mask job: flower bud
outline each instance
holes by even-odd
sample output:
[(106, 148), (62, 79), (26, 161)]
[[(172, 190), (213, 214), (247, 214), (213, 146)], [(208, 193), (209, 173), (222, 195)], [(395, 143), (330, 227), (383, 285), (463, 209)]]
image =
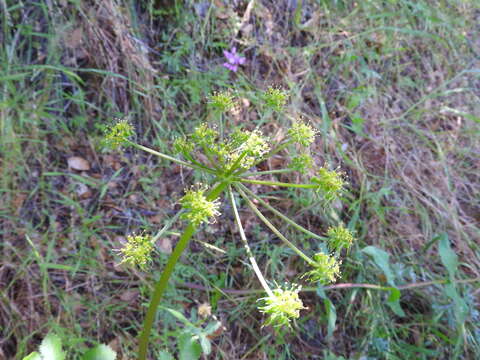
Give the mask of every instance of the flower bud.
[(306, 170), (313, 168), (314, 164), (312, 157), (308, 154), (307, 153), (303, 153), (292, 158), (292, 160), (290, 164), (290, 168), (303, 174), (304, 174), (308, 171)]
[(335, 281), (340, 274), (340, 263), (333, 256), (326, 254), (320, 252), (314, 255), (313, 259), (315, 263), (311, 265), (315, 268), (310, 271), (304, 274), (303, 277), (307, 277), (311, 282), (319, 282), (322, 284), (327, 284)]
[(342, 248), (348, 248), (353, 244), (354, 238), (351, 232), (346, 228), (342, 226), (337, 226), (335, 227), (330, 227), (327, 231), (328, 241), (328, 245), (330, 249), (334, 251), (338, 250)]
[(223, 113), (228, 111), (233, 108), (235, 104), (233, 100), (234, 99), (230, 92), (225, 91), (223, 92), (216, 92), (212, 95), (209, 98), (209, 99), (208, 103), (210, 107), (219, 112)]
[(264, 155), (270, 151), (270, 145), (267, 138), (258, 130), (251, 131), (241, 130), (236, 130), (231, 136), (229, 146), (233, 150), (230, 154), (230, 163), (231, 165), (235, 164), (240, 156), (244, 156), (243, 157), (238, 166), (246, 169), (250, 167)]
[(127, 120), (123, 119), (118, 121), (117, 123), (111, 126), (107, 127), (104, 138), (102, 142), (103, 146), (112, 149), (116, 149), (127, 143), (128, 138), (134, 134), (134, 129), (132, 125)]
[(343, 178), (343, 174), (338, 172), (334, 170), (330, 171), (325, 168), (320, 168), (318, 172), (318, 176), (314, 176), (311, 180), (311, 182), (318, 185), (317, 192), (323, 192), (323, 196), (328, 200), (333, 200), (343, 189), (345, 182)]
[(205, 122), (196, 127), (194, 131), (191, 135), (191, 139), (193, 143), (197, 144), (199, 146), (206, 146), (210, 147), (214, 145), (219, 134), (217, 130), (213, 128), (208, 126)]
[(195, 146), (193, 142), (189, 141), (187, 137), (183, 136), (176, 138), (173, 144), (173, 149), (175, 154), (189, 154), (193, 151)]
[(291, 127), (288, 131), (288, 134), (293, 141), (307, 148), (311, 143), (312, 144), (316, 136), (317, 132), (312, 126), (301, 121), (298, 120), (293, 123)]
[(120, 251), (123, 257), (122, 263), (126, 263), (132, 266), (139, 266), (143, 271), (151, 260), (151, 254), (153, 250), (152, 238), (150, 236), (140, 235), (129, 235), (127, 238), (127, 242), (123, 248)]
[(287, 92), (278, 88), (271, 87), (270, 86), (264, 94), (263, 93), (263, 98), (266, 106), (278, 112), (282, 111), (287, 101), (287, 96), (288, 98)]
[(204, 222), (210, 222), (210, 219), (220, 215), (218, 209), (220, 205), (218, 201), (209, 201), (204, 194), (206, 190), (205, 188), (198, 188), (197, 190), (193, 189), (187, 190), (185, 195), (180, 199), (180, 203), (187, 212), (182, 215), (182, 218), (189, 221), (197, 226)]

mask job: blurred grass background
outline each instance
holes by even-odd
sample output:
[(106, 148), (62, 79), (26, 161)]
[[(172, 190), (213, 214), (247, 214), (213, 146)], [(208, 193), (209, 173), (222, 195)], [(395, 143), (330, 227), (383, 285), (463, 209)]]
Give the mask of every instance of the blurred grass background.
[[(344, 1), (340, 0), (281, 1), (67, 0), (12, 1), (0, 0), (0, 221), (1, 247), (0, 280), (0, 358), (18, 358), (35, 348), (49, 329), (62, 334), (74, 355), (84, 340), (109, 343), (123, 360), (132, 358), (150, 290), (176, 238), (175, 230), (158, 244), (158, 259), (148, 274), (120, 266), (116, 251), (130, 232), (154, 232), (175, 213), (175, 203), (193, 177), (179, 168), (134, 150), (110, 154), (101, 150), (102, 128), (118, 117), (126, 117), (136, 126), (138, 142), (167, 152), (173, 139), (206, 119), (206, 97), (214, 90), (231, 89), (242, 99), (232, 117), (236, 124), (258, 124), (257, 91), (273, 84), (290, 91), (291, 101), (285, 115), (264, 126), (275, 133), (289, 118), (304, 117), (320, 131), (315, 153), (317, 163), (341, 167), (348, 175), (350, 193), (335, 209), (359, 238), (343, 263), (342, 283), (386, 284), (385, 272), (362, 249), (369, 245), (387, 251), (396, 286), (406, 286), (399, 301), (406, 316), (397, 316), (387, 304), (388, 293), (352, 288), (327, 292), (333, 308), (313, 290), (301, 294), (309, 309), (303, 313), (296, 332), (279, 334), (261, 326), (262, 319), (256, 308), (256, 295), (221, 290), (259, 289), (232, 229), (229, 215), (200, 232), (175, 274), (165, 305), (194, 320), (201, 304), (209, 304), (224, 327), (212, 337), (212, 359), (473, 359), (480, 355), (479, 282), (457, 283), (455, 295), (445, 285), (407, 286), (449, 278), (438, 252), (439, 241), (446, 238), (459, 257), (458, 281), (480, 277), (480, 7), (477, 1), (433, 0)], [(243, 213), (254, 251), (268, 278), (293, 281), (307, 269), (247, 212)], [(324, 234), (330, 222), (320, 203), (296, 190), (279, 202), (275, 193), (268, 194), (272, 203), (316, 232)], [(173, 352), (183, 325), (168, 313), (159, 311), (160, 324), (153, 343), (153, 356), (163, 350)], [(225, 61), (222, 52), (234, 46), (248, 59), (239, 72), (231, 73), (220, 65)], [(315, 242), (291, 234), (306, 249), (317, 250)], [(204, 245), (210, 243), (222, 251)]]

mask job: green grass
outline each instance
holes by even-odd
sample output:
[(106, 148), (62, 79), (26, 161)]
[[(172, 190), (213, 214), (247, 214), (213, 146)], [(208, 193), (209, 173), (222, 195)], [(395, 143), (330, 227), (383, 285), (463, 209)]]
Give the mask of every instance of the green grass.
[[(274, 84), (292, 91), (288, 112), (267, 125), (272, 133), (300, 115), (313, 124), (321, 134), (315, 145), (316, 165), (339, 166), (347, 173), (351, 191), (329, 213), (324, 206), (300, 191), (288, 191), (288, 201), (278, 201), (279, 193), (268, 193), (270, 203), (313, 231), (324, 234), (336, 214), (357, 233), (357, 242), (344, 261), (341, 283), (387, 284), (386, 273), (363, 249), (370, 245), (390, 253), (390, 266), (397, 286), (449, 279), (438, 250), (442, 236), (447, 236), (460, 260), (456, 280), (479, 278), (480, 254), (478, 153), (480, 148), (479, 49), (475, 35), (478, 8), (473, 1), (339, 1), (306, 1), (295, 11), (288, 2), (256, 2), (248, 18), (244, 16), (248, 1), (202, 11), (200, 3), (172, 1), (172, 6), (130, 1), (71, 3), (50, 10), (49, 2), (25, 3), (3, 0), (1, 6), (0, 77), (0, 219), (1, 223), (0, 306), (0, 357), (14, 358), (34, 349), (49, 329), (57, 331), (75, 355), (84, 351), (75, 347), (87, 341), (109, 343), (126, 358), (133, 357), (150, 290), (168, 256), (160, 252), (150, 272), (142, 273), (120, 266), (117, 252), (126, 234), (142, 231), (154, 232), (173, 215), (184, 187), (193, 181), (191, 174), (135, 151), (104, 153), (100, 148), (101, 128), (117, 117), (127, 116), (136, 127), (138, 141), (166, 152), (172, 139), (208, 119), (205, 99), (213, 90), (229, 88), (245, 99), (233, 117), (236, 125), (261, 123), (252, 106), (259, 102), (254, 90)], [(221, 291), (260, 289), (232, 227), (232, 217), (226, 215), (200, 232), (175, 274), (163, 306), (180, 311), (191, 320), (202, 302), (207, 302), (226, 328), (214, 338), (211, 358), (224, 359), (260, 358), (277, 359), (369, 358), (374, 359), (473, 359), (480, 351), (478, 283), (458, 283), (454, 294), (443, 283), (401, 290), (400, 304), (406, 316), (395, 315), (387, 303), (388, 293), (368, 288), (331, 289), (325, 293), (337, 313), (333, 329), (331, 305), (311, 288), (301, 294), (306, 306), (295, 333), (275, 334), (268, 328), (261, 328), (262, 319), (255, 306), (258, 294)], [(267, 277), (278, 281), (295, 280), (306, 270), (304, 265), (244, 209), (252, 249)], [(185, 325), (161, 309), (153, 344), (154, 350), (172, 351)], [(248, 64), (234, 76), (222, 68), (222, 50), (230, 47), (235, 39)], [(78, 155), (88, 160), (92, 168), (84, 174), (67, 168), (67, 158)], [(318, 243), (282, 228), (287, 236), (312, 252), (318, 250)], [(134, 37), (153, 49), (147, 56)], [(174, 242), (181, 227), (180, 223), (167, 239)], [(463, 301), (468, 309), (463, 320), (459, 313)], [(82, 197), (80, 190), (86, 186), (90, 193)], [(240, 38), (238, 26), (245, 19)], [(83, 35), (75, 41), (74, 30)]]

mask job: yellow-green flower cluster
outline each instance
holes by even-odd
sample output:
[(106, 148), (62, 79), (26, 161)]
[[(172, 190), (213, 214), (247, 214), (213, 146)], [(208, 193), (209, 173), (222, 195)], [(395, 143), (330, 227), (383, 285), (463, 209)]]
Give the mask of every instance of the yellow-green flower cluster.
[(318, 170), (318, 175), (313, 177), (311, 180), (311, 182), (318, 185), (317, 192), (322, 192), (325, 199), (329, 200), (333, 200), (342, 190), (345, 183), (343, 178), (343, 174), (333, 170), (333, 171), (328, 170), (322, 167)]
[(129, 235), (127, 238), (127, 242), (124, 247), (120, 249), (123, 259), (121, 263), (126, 263), (132, 266), (139, 266), (143, 271), (151, 260), (151, 254), (154, 248), (151, 237), (144, 235)]
[(183, 136), (178, 138), (174, 140), (173, 147), (174, 153), (179, 154), (184, 154), (184, 155), (192, 153), (196, 145), (185, 136)]
[(180, 153), (188, 160), (200, 162), (204, 162), (205, 158), (200, 154), (206, 155), (210, 164), (204, 164), (227, 171), (233, 167), (247, 169), (269, 152), (270, 148), (269, 140), (258, 130), (249, 131), (242, 129), (237, 129), (231, 133), (229, 137), (222, 141), (216, 128), (208, 126), (206, 123), (203, 123), (196, 127), (193, 133), (188, 136), (181, 137), (175, 140), (174, 147), (176, 153)]
[(219, 135), (217, 130), (213, 127), (209, 127), (207, 123), (203, 123), (196, 127), (194, 131), (191, 135), (191, 140), (199, 146), (212, 146), (216, 141)]
[(111, 126), (107, 127), (104, 138), (102, 142), (103, 146), (113, 149), (115, 149), (127, 143), (128, 138), (134, 134), (134, 129), (132, 125), (127, 120), (123, 119), (118, 121), (117, 123)]
[(314, 267), (312, 270), (304, 274), (304, 277), (306, 277), (312, 282), (319, 282), (322, 284), (327, 284), (335, 281), (340, 274), (340, 263), (332, 256), (321, 252), (314, 255), (313, 258), (315, 264), (310, 264)]
[(311, 143), (312, 144), (314, 140), (317, 133), (315, 129), (310, 125), (298, 120), (293, 123), (291, 127), (288, 131), (288, 134), (293, 141), (307, 148)]
[(301, 173), (306, 173), (308, 169), (312, 169), (314, 167), (314, 163), (313, 159), (310, 155), (306, 153), (302, 153), (292, 158), (290, 165), (290, 168)]
[(193, 224), (197, 226), (205, 222), (210, 222), (212, 218), (220, 215), (218, 209), (220, 205), (218, 201), (210, 201), (206, 198), (205, 194), (206, 188), (199, 188), (197, 189), (193, 189), (187, 190), (185, 195), (180, 199), (180, 203), (187, 212), (182, 215), (182, 218), (189, 221)]
[(298, 318), (300, 314), (300, 310), (305, 309), (301, 300), (298, 294), (302, 287), (297, 285), (292, 285), (291, 287), (286, 289), (278, 288), (273, 290), (270, 296), (260, 299), (260, 301), (263, 301), (264, 305), (259, 307), (260, 311), (268, 315), (268, 318), (264, 325), (282, 326), (286, 325), (289, 326), (292, 319)]
[(340, 225), (341, 226), (331, 227), (327, 230), (328, 241), (328, 245), (330, 249), (334, 251), (344, 248), (348, 248), (353, 244), (354, 238), (351, 232), (346, 228)]
[(286, 91), (282, 90), (278, 88), (271, 87), (266, 90), (263, 96), (264, 101), (266, 106), (269, 107), (274, 110), (279, 112), (282, 111), (287, 101), (288, 96)]
[(226, 112), (233, 108), (235, 104), (234, 102), (234, 98), (231, 93), (230, 93), (226, 91), (222, 92), (216, 92), (212, 95), (209, 98), (208, 105), (209, 103), (210, 107), (219, 112)]
[(264, 155), (269, 152), (270, 146), (267, 138), (258, 130), (251, 131), (239, 130), (232, 134), (229, 147), (233, 149), (229, 156), (230, 158), (230, 165), (236, 164), (245, 169), (249, 168)]

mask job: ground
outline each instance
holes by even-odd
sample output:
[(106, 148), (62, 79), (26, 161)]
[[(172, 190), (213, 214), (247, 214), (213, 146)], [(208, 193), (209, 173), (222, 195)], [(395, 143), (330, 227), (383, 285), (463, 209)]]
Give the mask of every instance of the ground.
[[(335, 216), (356, 233), (355, 245), (344, 256), (341, 277), (331, 289), (305, 286), (300, 295), (307, 308), (289, 332), (262, 326), (263, 316), (256, 310), (260, 286), (248, 264), (228, 210), (214, 224), (202, 227), (177, 267), (161, 309), (151, 348), (152, 360), (163, 350), (175, 354), (187, 327), (172, 310), (178, 311), (198, 328), (220, 321), (221, 325), (209, 338), (213, 349), (207, 359), (472, 359), (480, 353), (479, 303), (480, 249), (480, 77), (480, 8), (476, 1), (432, 0), (349, 1), (335, 0), (301, 1), (238, 0), (232, 1), (124, 1), (0, 1), (0, 85), (1, 257), (0, 268), (0, 358), (20, 358), (36, 348), (48, 331), (57, 332), (74, 359), (84, 348), (100, 341), (117, 350), (119, 359), (133, 359), (152, 286), (185, 224), (179, 221), (157, 244), (156, 259), (146, 272), (123, 265), (118, 251), (130, 233), (156, 233), (176, 212), (183, 189), (198, 180), (190, 171), (137, 150), (106, 151), (101, 146), (104, 128), (122, 117), (134, 124), (137, 142), (168, 153), (175, 138), (209, 119), (207, 97), (215, 91), (230, 90), (240, 100), (229, 116), (234, 124), (250, 127), (261, 124), (266, 134), (281, 137), (293, 119), (303, 118), (320, 132), (314, 144), (315, 163), (343, 170), (348, 178), (348, 192), (329, 208), (301, 191), (268, 192), (260, 186), (252, 188), (280, 210), (314, 232), (324, 235)], [(256, 259), (270, 280), (300, 282), (306, 267), (245, 207), (240, 210)], [(259, 94), (273, 84), (291, 94), (285, 111), (264, 122), (258, 111)], [(246, 59), (236, 73), (224, 67), (223, 51), (234, 48)], [(317, 242), (282, 226), (281, 230), (307, 250), (316, 251)], [(393, 283), (400, 291), (399, 303), (405, 315), (392, 310), (388, 291), (377, 290)], [(288, 160), (288, 154), (281, 154), (263, 166), (263, 170), (278, 168)], [(458, 266), (452, 259), (452, 249), (458, 257)]]

